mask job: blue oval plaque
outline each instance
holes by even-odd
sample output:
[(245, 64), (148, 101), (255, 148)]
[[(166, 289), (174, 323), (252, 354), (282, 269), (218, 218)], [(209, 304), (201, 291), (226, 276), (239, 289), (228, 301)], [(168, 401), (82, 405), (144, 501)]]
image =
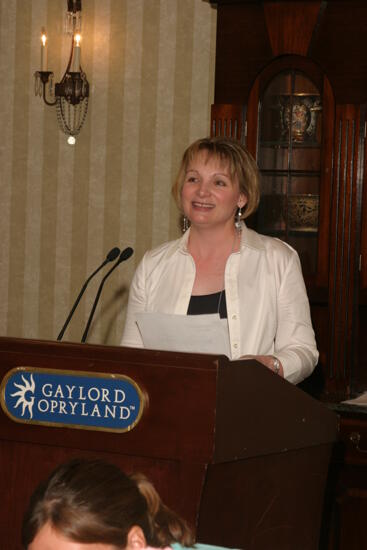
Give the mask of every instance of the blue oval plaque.
[(17, 367), (6, 374), (1, 384), (1, 405), (4, 411), (13, 421), (52, 426), (122, 432), (131, 430), (140, 420), (146, 400), (138, 385), (131, 379), (124, 375), (71, 371), (61, 371), (50, 369), (39, 369), (32, 367)]

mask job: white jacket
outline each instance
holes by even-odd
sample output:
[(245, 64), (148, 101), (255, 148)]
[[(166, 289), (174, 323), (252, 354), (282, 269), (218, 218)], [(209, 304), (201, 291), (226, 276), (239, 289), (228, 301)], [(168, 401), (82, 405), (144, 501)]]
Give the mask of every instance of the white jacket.
[[(245, 355), (274, 355), (282, 362), (285, 379), (293, 383), (298, 383), (311, 374), (318, 360), (318, 354), (311, 322), (309, 304), (297, 252), (283, 241), (259, 234), (243, 225), (240, 251), (230, 254), (225, 269), (225, 284), (231, 359), (238, 359)], [(157, 312), (183, 315), (187, 312), (195, 277), (195, 262), (187, 250), (188, 230), (182, 238), (164, 244), (145, 254), (136, 271), (130, 289), (126, 323), (121, 345), (133, 347), (144, 347), (135, 321), (137, 311)]]

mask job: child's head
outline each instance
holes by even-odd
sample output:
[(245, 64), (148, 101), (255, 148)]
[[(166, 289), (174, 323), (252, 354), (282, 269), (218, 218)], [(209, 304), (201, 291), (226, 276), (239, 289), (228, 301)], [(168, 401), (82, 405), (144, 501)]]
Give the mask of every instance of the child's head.
[(64, 546), (65, 550), (83, 550), (84, 543), (95, 547), (88, 546), (88, 550), (113, 550), (118, 549), (139, 550), (147, 546), (164, 547), (173, 542), (179, 542), (185, 545), (192, 545), (192, 535), (185, 522), (163, 504), (152, 484), (142, 475), (129, 476), (125, 474), (116, 466), (97, 460), (76, 459), (58, 467), (51, 475), (45, 483), (40, 484), (33, 495), (23, 521), (22, 536), (23, 547), (32, 550), (46, 550), (47, 546), (41, 546), (44, 541), (48, 542), (53, 536), (53, 550), (58, 540), (68, 542), (69, 547)]

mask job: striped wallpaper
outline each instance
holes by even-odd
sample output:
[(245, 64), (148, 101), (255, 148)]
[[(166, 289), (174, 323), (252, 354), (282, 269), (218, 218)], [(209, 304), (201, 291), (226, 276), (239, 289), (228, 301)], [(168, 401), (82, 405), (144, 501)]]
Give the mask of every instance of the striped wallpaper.
[[(145, 250), (179, 235), (179, 215), (170, 196), (170, 190), (183, 149), (195, 139), (209, 133), (210, 106), (213, 101), (216, 10), (203, 0), (83, 0), (82, 45), (82, 65), (92, 86), (87, 119), (75, 146), (69, 146), (58, 128), (55, 108), (45, 106), (40, 98), (34, 95), (34, 73), (40, 66), (40, 30), (45, 27), (49, 36), (48, 64), (60, 81), (69, 53), (69, 37), (62, 32), (67, 0), (0, 0), (0, 119), (2, 138), (0, 145), (0, 335), (34, 338), (55, 339), (84, 280), (101, 262), (113, 246), (133, 246), (135, 255), (116, 270), (106, 285), (87, 341), (97, 343), (118, 344), (122, 334), (129, 284), (135, 268)], [(63, 339), (80, 341), (100, 279), (96, 277)]]

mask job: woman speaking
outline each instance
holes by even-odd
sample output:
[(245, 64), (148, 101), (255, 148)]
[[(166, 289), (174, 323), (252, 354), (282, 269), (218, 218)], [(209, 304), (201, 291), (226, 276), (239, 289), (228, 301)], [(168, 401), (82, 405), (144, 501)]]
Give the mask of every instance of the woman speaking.
[(126, 323), (122, 341), (123, 346), (144, 347), (136, 319), (139, 312), (155, 312), (180, 315), (218, 314), (227, 324), (231, 360), (250, 356), (292, 383), (298, 383), (311, 374), (319, 358), (310, 317), (310, 310), (298, 255), (294, 249), (279, 239), (261, 235), (247, 228), (243, 220), (256, 210), (259, 200), (259, 173), (256, 163), (246, 149), (239, 142), (225, 138), (202, 138), (192, 144), (184, 153), (177, 179), (172, 190), (178, 206), (184, 217), (184, 234), (180, 239), (166, 243), (145, 254), (135, 273), (130, 290)]

